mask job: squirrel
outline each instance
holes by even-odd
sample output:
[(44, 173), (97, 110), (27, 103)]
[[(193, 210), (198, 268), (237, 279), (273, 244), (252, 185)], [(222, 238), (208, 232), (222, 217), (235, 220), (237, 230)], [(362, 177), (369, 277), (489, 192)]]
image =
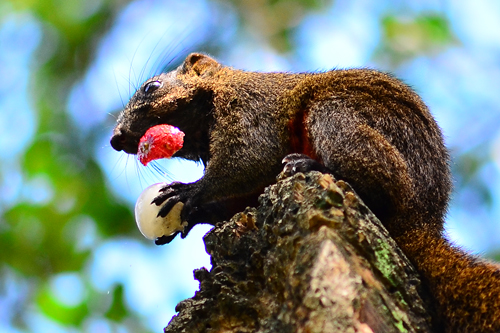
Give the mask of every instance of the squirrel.
[[(165, 216), (177, 202), (184, 202), (181, 220), (189, 223), (180, 236), (184, 238), (196, 223), (214, 223), (231, 216), (256, 199), (266, 186), (272, 184), (283, 167), (290, 172), (316, 170), (331, 173), (337, 178), (348, 182), (387, 228), (391, 236), (415, 266), (432, 295), (436, 308), (436, 326), (446, 332), (500, 332), (500, 266), (469, 254), (449, 242), (444, 235), (444, 220), (452, 185), (448, 154), (441, 131), (424, 102), (411, 88), (391, 75), (368, 69), (350, 69), (313, 73), (265, 73), (244, 71), (225, 66), (205, 54), (193, 53), (175, 70), (152, 77), (139, 88), (119, 116), (111, 140), (111, 146), (116, 150), (136, 155), (139, 139), (151, 127), (160, 124), (170, 124), (185, 132), (184, 145), (174, 156), (201, 162), (206, 166), (204, 176), (194, 184), (173, 183), (165, 187), (153, 202), (158, 205), (165, 203), (158, 215)], [(157, 244), (169, 243), (177, 234), (155, 240)]]

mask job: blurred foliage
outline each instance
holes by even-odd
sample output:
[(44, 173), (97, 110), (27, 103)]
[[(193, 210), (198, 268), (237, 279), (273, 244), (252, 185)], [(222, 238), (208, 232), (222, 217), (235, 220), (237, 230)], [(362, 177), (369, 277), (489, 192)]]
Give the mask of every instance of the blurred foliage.
[(254, 34), (268, 43), (277, 51), (282, 53), (291, 52), (295, 50), (293, 35), (294, 30), (304, 17), (307, 14), (327, 9), (333, 2), (332, 0), (228, 0), (217, 0), (221, 2), (229, 2), (234, 6), (240, 18), (241, 24), (246, 31)]
[[(35, 305), (41, 313), (64, 326), (79, 327), (89, 316), (104, 318), (127, 327), (129, 331), (147, 331), (138, 314), (124, 305), (124, 285), (115, 286), (110, 300), (97, 293), (89, 283), (85, 280), (86, 296), (81, 303), (69, 306), (60, 301), (48, 286), (48, 281), (57, 274), (76, 271), (83, 275), (93, 249), (81, 243), (77, 224), (90, 220), (96, 226), (97, 238), (101, 240), (123, 236), (137, 237), (131, 209), (112, 194), (93, 152), (99, 135), (106, 130), (111, 131), (106, 125), (83, 132), (71, 121), (66, 109), (70, 91), (86, 72), (93, 60), (99, 43), (113, 25), (117, 16), (128, 2), (124, 0), (0, 0), (0, 5), (15, 12), (28, 12), (40, 22), (42, 30), (42, 40), (34, 59), (29, 87), (31, 101), (36, 111), (36, 132), (29, 146), (23, 153), (20, 161), (23, 183), (41, 182), (50, 197), (42, 202), (22, 199), (0, 212), (1, 280), (11, 271), (29, 281), (25, 297), (15, 305), (24, 311)], [(294, 36), (297, 27), (305, 17), (329, 9), (333, 0), (212, 0), (212, 2), (234, 9), (238, 17), (239, 36), (251, 35), (282, 54), (295, 52)], [(438, 15), (425, 13), (412, 16), (385, 15), (380, 23), (382, 37), (374, 57), (395, 67), (416, 56), (436, 54), (457, 43), (447, 19)], [(468, 155), (462, 158), (458, 171), (464, 184), (470, 183), (485, 162), (476, 156)], [(222, 47), (207, 39), (202, 50), (223, 51)], [(16, 326), (26, 326), (22, 317), (15, 317)], [(0, 13), (0, 25), (9, 13)], [(489, 193), (487, 188), (481, 188), (485, 196)]]
[[(44, 179), (51, 194), (50, 201), (39, 204), (23, 200), (4, 212), (2, 218), (8, 224), (0, 233), (0, 260), (26, 277), (35, 277), (31, 281), (31, 293), (34, 297), (33, 301), (42, 313), (63, 325), (79, 326), (92, 310), (97, 316), (96, 309), (89, 309), (85, 302), (73, 307), (66, 306), (56, 299), (44, 282), (57, 273), (83, 270), (90, 254), (90, 249), (79, 248), (79, 234), (66, 232), (82, 217), (89, 217), (98, 228), (98, 234), (103, 238), (126, 234), (134, 229), (130, 208), (119, 202), (113, 196), (105, 183), (103, 174), (93, 155), (96, 137), (94, 132), (83, 135), (70, 120), (66, 112), (67, 99), (71, 88), (82, 76), (92, 61), (99, 41), (108, 30), (117, 14), (126, 3), (125, 1), (105, 0), (101, 1), (59, 0), (16, 0), (11, 3), (13, 10), (28, 11), (42, 23), (43, 35), (39, 50), (35, 56), (37, 63), (31, 77), (30, 89), (32, 101), (36, 108), (38, 128), (31, 144), (22, 157), (23, 180), (27, 183), (35, 179)], [(113, 304), (107, 309), (101, 309), (110, 319), (120, 320), (130, 313), (120, 305), (122, 301), (120, 288), (115, 289)], [(148, 331), (142, 326), (141, 331)]]
[(36, 303), (44, 314), (50, 317), (63, 324), (68, 325), (73, 325), (80, 326), (88, 314), (89, 310), (86, 303), (82, 303), (75, 306), (68, 306), (63, 304), (55, 298), (50, 289), (46, 287), (42, 287), (37, 296)]
[(384, 61), (388, 63), (393, 67), (398, 65), (412, 58), (417, 56), (438, 54), (453, 44), (457, 42), (446, 18), (435, 14), (429, 14), (426, 13), (412, 16), (404, 16), (388, 15), (383, 18), (381, 24), (383, 36), (375, 56), (380, 61)]
[(493, 195), (491, 192), (490, 186), (492, 179), (487, 179), (481, 177), (481, 173), (491, 158), (489, 155), (489, 148), (483, 145), (471, 151), (464, 152), (456, 157), (455, 161), (452, 165), (452, 171), (455, 176), (454, 178), (456, 189), (467, 189), (468, 192), (472, 192), (476, 195), (472, 196), (476, 202), (472, 203), (471, 202), (471, 196), (457, 190), (456, 199), (461, 207), (473, 211), (477, 210), (481, 204), (487, 205), (490, 208), (493, 203)]
[(114, 288), (113, 294), (113, 298), (112, 303), (105, 315), (108, 318), (114, 321), (121, 321), (128, 316), (128, 311), (125, 307), (123, 299), (123, 285), (119, 285)]

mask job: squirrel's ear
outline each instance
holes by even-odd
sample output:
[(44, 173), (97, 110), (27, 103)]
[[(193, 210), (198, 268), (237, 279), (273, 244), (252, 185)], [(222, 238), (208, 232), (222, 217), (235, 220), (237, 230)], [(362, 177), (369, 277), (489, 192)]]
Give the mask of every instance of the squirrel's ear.
[(184, 62), (182, 66), (182, 73), (188, 73), (190, 72), (198, 76), (211, 75), (222, 66), (215, 60), (207, 55), (197, 53), (193, 53), (188, 55)]

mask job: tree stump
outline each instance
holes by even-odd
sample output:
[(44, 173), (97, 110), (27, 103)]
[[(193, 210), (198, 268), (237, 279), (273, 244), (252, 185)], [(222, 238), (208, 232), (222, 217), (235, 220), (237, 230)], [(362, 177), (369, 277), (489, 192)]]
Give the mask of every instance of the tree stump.
[(266, 189), (259, 199), (259, 208), (247, 208), (244, 212), (236, 214), (229, 222), (220, 223), (204, 237), (206, 248), (211, 257), (212, 268), (209, 272), (204, 268), (195, 270), (194, 275), (201, 287), (192, 298), (180, 302), (176, 307), (177, 315), (172, 318), (164, 332), (364, 332), (432, 332), (430, 317), (426, 309), (429, 304), (427, 295), (421, 286), (416, 271), (379, 221), (361, 201), (347, 183), (334, 180), (331, 175), (314, 172), (309, 172), (280, 180)]

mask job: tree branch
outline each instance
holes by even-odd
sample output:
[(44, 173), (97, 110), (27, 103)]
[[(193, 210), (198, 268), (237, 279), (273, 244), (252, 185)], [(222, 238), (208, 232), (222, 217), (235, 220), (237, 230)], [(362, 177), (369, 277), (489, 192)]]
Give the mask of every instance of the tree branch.
[(421, 288), (417, 273), (382, 225), (344, 181), (334, 181), (331, 175), (311, 172), (280, 180), (276, 185), (268, 187), (259, 200), (260, 206), (235, 215), (229, 222), (219, 224), (205, 236), (206, 250), (211, 255), (212, 267), (210, 272), (203, 268), (195, 271), (195, 278), (200, 281), (200, 289), (193, 298), (182, 301), (176, 307), (177, 314), (165, 328), (165, 332), (395, 332), (432, 332), (426, 294)]

